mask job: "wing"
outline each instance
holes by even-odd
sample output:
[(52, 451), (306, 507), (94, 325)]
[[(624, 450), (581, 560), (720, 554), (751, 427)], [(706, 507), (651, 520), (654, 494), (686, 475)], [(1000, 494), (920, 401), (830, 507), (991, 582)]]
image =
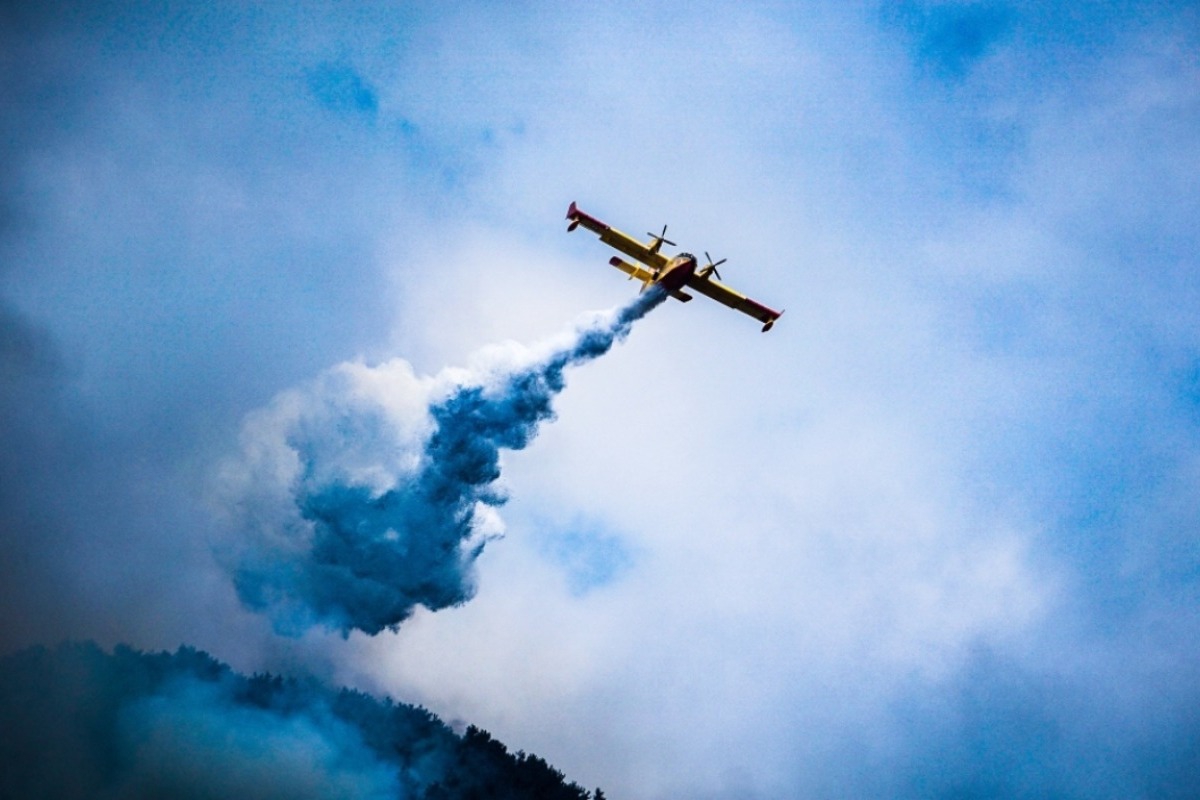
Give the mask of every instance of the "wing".
[(573, 201), (565, 217), (570, 221), (568, 232), (581, 225), (599, 235), (600, 240), (622, 253), (650, 267), (656, 271), (662, 269), (670, 260), (649, 245), (639, 242), (626, 234), (611, 227), (577, 208)]
[(783, 312), (773, 310), (710, 278), (703, 278), (693, 274), (687, 281), (687, 285), (694, 290), (736, 310), (740, 311), (764, 323), (762, 330), (766, 333)]

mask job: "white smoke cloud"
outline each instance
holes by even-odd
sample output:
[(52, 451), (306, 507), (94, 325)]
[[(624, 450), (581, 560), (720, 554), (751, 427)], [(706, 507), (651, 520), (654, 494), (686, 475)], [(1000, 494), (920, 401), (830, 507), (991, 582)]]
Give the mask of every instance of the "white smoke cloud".
[(464, 603), (474, 592), (473, 564), (487, 541), (504, 530), (495, 509), (507, 500), (500, 478), (499, 449), (524, 449), (542, 422), (553, 418), (552, 400), (565, 387), (564, 368), (602, 356), (666, 296), (654, 286), (622, 308), (589, 316), (571, 332), (532, 349), (513, 344), (488, 348), (473, 359), (469, 369), (447, 369), (432, 378), (419, 378), (408, 363), (398, 358), (380, 365), (342, 364), (326, 372), (307, 387), (283, 393), (268, 408), (250, 415), (242, 434), (242, 456), (226, 464), (221, 474), (219, 499), (235, 532), (221, 552), (244, 604), (270, 615), (277, 631), (297, 636), (315, 625), (374, 634), (402, 623), (418, 605), (434, 610)]

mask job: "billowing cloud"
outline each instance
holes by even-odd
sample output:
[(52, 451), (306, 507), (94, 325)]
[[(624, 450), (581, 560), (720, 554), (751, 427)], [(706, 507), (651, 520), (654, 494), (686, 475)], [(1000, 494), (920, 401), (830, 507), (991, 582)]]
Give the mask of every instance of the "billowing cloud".
[(279, 632), (297, 635), (317, 623), (346, 632), (355, 629), (371, 634), (399, 626), (419, 604), (432, 611), (464, 603), (474, 592), (472, 566), (488, 538), (501, 532), (495, 509), (507, 499), (499, 486), (501, 449), (519, 450), (529, 445), (540, 423), (553, 417), (552, 400), (565, 387), (565, 368), (598, 358), (629, 333), (633, 324), (666, 298), (660, 287), (652, 287), (620, 309), (600, 315), (560, 341), (531, 350), (514, 345), (485, 352), (470, 370), (449, 369), (432, 378), (419, 379), (405, 360), (394, 360), (375, 367), (344, 363), (305, 388), (284, 394), (249, 422), (243, 435), (243, 457), (225, 469), (224, 501), (240, 511), (241, 523), (227, 555), (241, 599), (252, 609), (268, 612)]
[[(171, 650), (186, 641), (246, 670), (315, 669), (479, 724), (620, 795), (634, 798), (1017, 794), (1050, 785), (1065, 796), (1187, 794), (1198, 708), (1198, 374), (1200, 106), (1194, 3), (911, 2), (883, 9), (841, 4), (603, 4), (582, 15), (573, 6), (398, 6), (88, 3), (8, 4), (1, 13), (0, 330), (6, 338), (0, 401), (0, 565), (4, 648), (71, 637)], [(629, 290), (594, 239), (561, 233), (563, 208), (572, 200), (635, 236), (666, 223), (681, 246), (731, 259), (721, 272), (738, 289), (789, 312), (769, 335), (704, 299), (660, 308), (620, 353), (573, 373), (535, 447), (504, 455), (506, 541), (465, 562), (474, 600), (432, 615), (417, 608), (395, 634), (337, 636), (347, 611), (318, 593), (291, 593), (314, 563), (303, 546), (354, 521), (385, 535), (389, 517), (370, 504), (421, 472), (445, 372), (488, 341), (537, 341), (581, 308), (612, 305)], [(269, 617), (247, 611), (211, 543), (255, 566), (290, 563), (294, 581), (260, 582), (277, 625), (295, 611), (294, 638), (275, 635)], [(233, 524), (213, 520), (201, 503), (215, 463), (240, 448), (245, 482)], [(475, 502), (470, 543), (487, 536), (494, 505)]]

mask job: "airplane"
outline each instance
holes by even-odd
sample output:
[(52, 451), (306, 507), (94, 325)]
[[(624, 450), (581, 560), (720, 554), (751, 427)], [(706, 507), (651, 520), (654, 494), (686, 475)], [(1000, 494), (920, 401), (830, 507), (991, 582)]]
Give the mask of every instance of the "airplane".
[(685, 252), (670, 258), (660, 252), (664, 243), (675, 247), (675, 243), (665, 238), (667, 228), (664, 224), (662, 234), (646, 233), (652, 238), (644, 244), (582, 211), (572, 202), (567, 212), (568, 232), (575, 230), (580, 225), (597, 234), (602, 242), (645, 265), (648, 269), (613, 256), (608, 263), (643, 283), (643, 290), (652, 285), (659, 285), (671, 296), (683, 302), (689, 302), (693, 297), (682, 290), (684, 286), (754, 318), (763, 323), (762, 332), (768, 332), (783, 312), (773, 310), (712, 279), (712, 276), (721, 277), (717, 269), (726, 259), (715, 262), (705, 253), (708, 263), (699, 269), (696, 256)]

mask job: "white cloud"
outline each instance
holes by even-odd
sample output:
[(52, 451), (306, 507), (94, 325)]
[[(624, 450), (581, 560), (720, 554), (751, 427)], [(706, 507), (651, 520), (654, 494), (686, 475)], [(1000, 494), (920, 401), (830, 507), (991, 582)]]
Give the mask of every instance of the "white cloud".
[[(1036, 674), (1081, 643), (1104, 655), (1104, 668), (1069, 663), (1067, 677), (1091, 692), (1090, 669), (1119, 685), (1124, 650), (1104, 647), (1109, 606), (1131, 602), (1104, 579), (1117, 551), (1127, 587), (1159, 586), (1138, 613), (1170, 620), (1154, 643), (1175, 664), (1195, 620), (1179, 611), (1192, 578), (1154, 576), (1169, 551), (1188, 564), (1195, 417), (1178, 376), (1195, 368), (1196, 47), (1171, 11), (1127, 34), (1127, 16), (1047, 38), (1065, 20), (1018, 5), (1012, 35), (951, 86), (913, 72), (905, 36), (859, 8), (707, 5), (691, 8), (626, 6), (513, 13), (476, 6), (415, 15), (288, 21), (259, 57), (234, 59), (201, 112), (223, 109), (241, 153), (224, 153), (220, 134), (179, 142), (161, 117), (130, 115), (137, 136), (106, 126), (77, 149), (28, 162), (57, 224), (21, 257), (49, 254), (50, 267), (5, 280), (23, 310), (52, 319), (111, 408), (131, 394), (193, 434), (180, 449), (207, 454), (232, 437), (234, 416), (197, 410), (215, 396), (240, 413), (346, 357), (377, 364), (398, 355), (430, 376), (492, 342), (538, 342), (585, 308), (612, 306), (633, 292), (591, 234), (562, 232), (570, 200), (635, 236), (669, 222), (680, 247), (728, 258), (728, 283), (788, 312), (771, 333), (705, 299), (660, 307), (606, 358), (571, 372), (554, 421), (526, 451), (506, 457), (508, 534), (480, 559), (480, 593), (468, 606), (415, 617), (395, 636), (258, 645), (265, 660), (329, 658), (343, 675), (479, 725), (618, 797), (846, 794), (863, 753), (895, 755), (897, 698), (952, 686), (975, 647), (994, 647)], [(631, 568), (609, 584), (580, 595), (540, 548), (540, 529), (578, 514), (597, 520), (633, 553)], [(302, 68), (343, 56), (380, 94), (373, 129), (304, 114)], [(419, 379), (354, 363), (336, 370), (375, 405), (407, 396), (394, 385)], [(171, 262), (180, 225), (190, 233), (187, 266), (159, 281), (79, 265)], [(169, 169), (147, 165), (119, 176), (159, 136)], [(151, 110), (175, 89), (145, 76), (160, 94), (113, 93)], [(193, 331), (215, 316), (240, 331), (196, 340)], [(174, 355), (161, 375), (134, 343)], [(286, 479), (293, 467), (264, 450), (260, 462)], [(174, 76), (205, 73), (164, 53)], [(176, 190), (192, 200), (159, 215)], [(136, 366), (122, 386), (110, 364)], [(278, 111), (266, 121), (247, 96)]]

